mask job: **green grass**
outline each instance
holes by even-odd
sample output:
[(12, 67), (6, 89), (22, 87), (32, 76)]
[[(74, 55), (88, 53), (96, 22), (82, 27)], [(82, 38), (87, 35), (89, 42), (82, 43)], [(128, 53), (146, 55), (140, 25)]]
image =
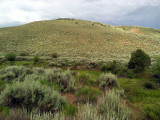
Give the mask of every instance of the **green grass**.
[[(134, 106), (136, 110), (133, 109), (133, 113), (136, 114), (134, 118), (138, 118), (140, 119), (144, 118), (145, 114), (144, 109), (149, 105), (151, 105), (152, 106), (157, 104), (160, 103), (160, 88), (152, 89), (146, 89), (144, 86), (145, 83), (148, 82), (155, 84), (157, 80), (154, 78), (152, 76), (151, 72), (147, 71), (143, 73), (135, 76), (137, 77), (133, 79), (125, 78), (118, 78), (118, 80), (117, 80), (119, 83), (121, 88), (125, 90), (125, 98), (129, 103), (130, 105)], [(99, 76), (102, 72), (93, 70), (80, 70), (78, 71), (81, 75), (81, 73), (84, 73), (88, 74), (93, 77), (94, 80), (97, 80)]]
[(77, 58), (89, 59), (98, 61), (105, 61), (114, 60), (125, 61), (129, 59), (131, 52), (138, 48), (141, 48), (151, 56), (159, 55), (160, 47), (159, 48), (160, 40), (159, 42), (160, 36), (160, 30), (133, 26), (112, 26), (95, 22), (80, 20), (65, 20), (53, 20), (33, 22), (31, 23), (15, 27), (0, 28), (0, 54), (1, 56), (5, 54), (10, 52), (14, 52), (18, 54), (22, 52), (28, 53), (30, 55), (49, 56), (53, 53), (57, 53), (60, 57), (64, 57), (68, 59), (72, 57)]

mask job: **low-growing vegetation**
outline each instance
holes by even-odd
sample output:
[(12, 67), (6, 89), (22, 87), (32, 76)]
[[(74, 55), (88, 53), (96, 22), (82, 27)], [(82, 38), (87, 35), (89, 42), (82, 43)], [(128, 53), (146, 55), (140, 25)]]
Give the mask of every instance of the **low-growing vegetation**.
[(107, 88), (111, 88), (112, 89), (114, 87), (118, 87), (119, 85), (117, 81), (117, 78), (114, 74), (110, 73), (104, 73), (106, 74), (102, 74), (99, 78), (98, 80), (99, 86), (100, 88), (104, 90)]
[(5, 55), (5, 59), (9, 61), (15, 61), (16, 59), (16, 54), (14, 53), (9, 53)]
[[(37, 56), (27, 56), (23, 55), (19, 56), (13, 61), (5, 58), (1, 58), (0, 69), (0, 119), (7, 120), (17, 119), (30, 120), (94, 120), (135, 120), (133, 119), (142, 120), (146, 119), (151, 120), (159, 120), (160, 80), (159, 58), (150, 65), (150, 57), (140, 49), (132, 53), (131, 59), (128, 64), (117, 61), (104, 62), (90, 61), (79, 59), (79, 61), (76, 59), (70, 61), (70, 60), (58, 58), (51, 56), (47, 57)], [(148, 59), (144, 65), (140, 66), (143, 59)], [(133, 67), (129, 67), (130, 64)]]
[(88, 102), (93, 103), (97, 101), (98, 97), (102, 96), (102, 92), (100, 90), (86, 86), (86, 87), (81, 88), (80, 90), (76, 91), (75, 95), (77, 96), (79, 101), (84, 103)]
[(65, 99), (56, 91), (55, 90), (45, 86), (42, 86), (39, 81), (26, 80), (23, 82), (15, 82), (15, 83), (11, 85), (7, 85), (5, 89), (1, 92), (0, 97), (1, 101), (0, 104), (11, 107), (11, 108), (15, 108), (17, 107), (21, 108), (25, 108), (30, 111), (31, 111), (34, 109), (38, 109), (41, 111), (56, 111), (61, 108), (60, 104), (61, 105), (65, 104)]

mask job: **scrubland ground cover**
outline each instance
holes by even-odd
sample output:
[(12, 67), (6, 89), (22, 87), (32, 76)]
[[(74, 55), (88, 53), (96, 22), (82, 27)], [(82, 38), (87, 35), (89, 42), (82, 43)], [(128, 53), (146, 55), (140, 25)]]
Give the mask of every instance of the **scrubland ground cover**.
[(25, 55), (29, 55), (49, 56), (54, 58), (59, 57), (64, 57), (68, 59), (75, 57), (76, 59), (82, 58), (84, 59), (89, 58), (92, 60), (100, 61), (113, 60), (117, 60), (126, 61), (130, 58), (130, 53), (138, 48), (140, 48), (144, 50), (151, 56), (159, 55), (160, 47), (159, 49), (160, 40), (159, 42), (160, 36), (160, 30), (148, 28), (132, 26), (113, 26), (105, 24), (94, 22), (81, 20), (71, 19), (59, 19), (57, 20), (39, 21), (15, 27), (0, 28), (0, 56), (10, 52), (14, 52), (18, 54), (23, 56)]
[[(35, 62), (34, 57), (26, 60), (20, 60), (10, 61), (7, 59), (1, 59), (0, 70), (0, 89), (1, 93), (0, 98), (0, 109), (1, 119), (8, 120), (16, 119), (25, 120), (49, 120), (47, 119), (54, 120), (66, 120), (84, 120), (88, 119), (95, 120), (113, 120), (117, 119), (122, 120), (126, 120), (130, 119), (132, 120), (137, 119), (141, 120), (146, 119), (152, 119), (159, 120), (159, 108), (158, 106), (160, 98), (159, 77), (159, 60), (152, 66), (154, 67), (147, 68), (142, 72), (138, 73), (131, 69), (128, 69), (127, 64), (122, 64), (116, 61), (103, 63), (86, 62), (82, 63), (65, 61), (65, 64), (60, 62), (57, 64), (61, 64), (61, 69), (54, 65), (50, 65), (51, 60), (43, 59), (39, 56), (39, 61)], [(70, 95), (69, 97), (66, 95)]]
[[(112, 26), (94, 22), (71, 19), (59, 19), (54, 21), (46, 21), (36, 22), (20, 26), (9, 28), (1, 28), (0, 31), (0, 58), (0, 120), (83, 120), (160, 120), (160, 60), (158, 58), (160, 47), (159, 49), (160, 30), (130, 26)], [(143, 50), (139, 49), (135, 51), (138, 48), (143, 48)], [(129, 61), (130, 55), (131, 54), (131, 58)]]

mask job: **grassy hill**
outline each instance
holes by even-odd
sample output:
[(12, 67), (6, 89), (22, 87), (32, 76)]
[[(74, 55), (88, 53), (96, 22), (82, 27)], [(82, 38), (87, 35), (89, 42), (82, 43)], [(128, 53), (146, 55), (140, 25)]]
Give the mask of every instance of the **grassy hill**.
[(58, 53), (62, 57), (72, 58), (73, 57), (87, 58), (96, 60), (100, 60), (104, 61), (109, 60), (128, 60), (131, 52), (138, 48), (142, 49), (150, 55), (152, 56), (159, 55), (160, 47), (160, 30), (156, 29), (147, 28), (134, 26), (112, 26), (95, 22), (81, 20), (69, 19), (58, 19), (56, 20), (40, 21), (14, 27), (0, 28), (0, 54), (2, 55), (9, 52), (14, 52), (18, 53), (23, 52), (28, 52), (31, 56), (36, 54), (44, 56), (48, 56), (52, 53)]

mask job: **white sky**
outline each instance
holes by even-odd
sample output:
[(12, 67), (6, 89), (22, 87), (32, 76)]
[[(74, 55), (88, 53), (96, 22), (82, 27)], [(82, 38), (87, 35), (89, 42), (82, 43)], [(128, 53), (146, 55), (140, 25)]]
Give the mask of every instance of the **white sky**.
[(34, 21), (44, 20), (48, 20), (60, 18), (75, 18), (94, 21), (100, 22), (113, 25), (133, 25), (149, 27), (158, 28), (160, 29), (160, 0), (0, 0), (0, 27), (19, 25)]

